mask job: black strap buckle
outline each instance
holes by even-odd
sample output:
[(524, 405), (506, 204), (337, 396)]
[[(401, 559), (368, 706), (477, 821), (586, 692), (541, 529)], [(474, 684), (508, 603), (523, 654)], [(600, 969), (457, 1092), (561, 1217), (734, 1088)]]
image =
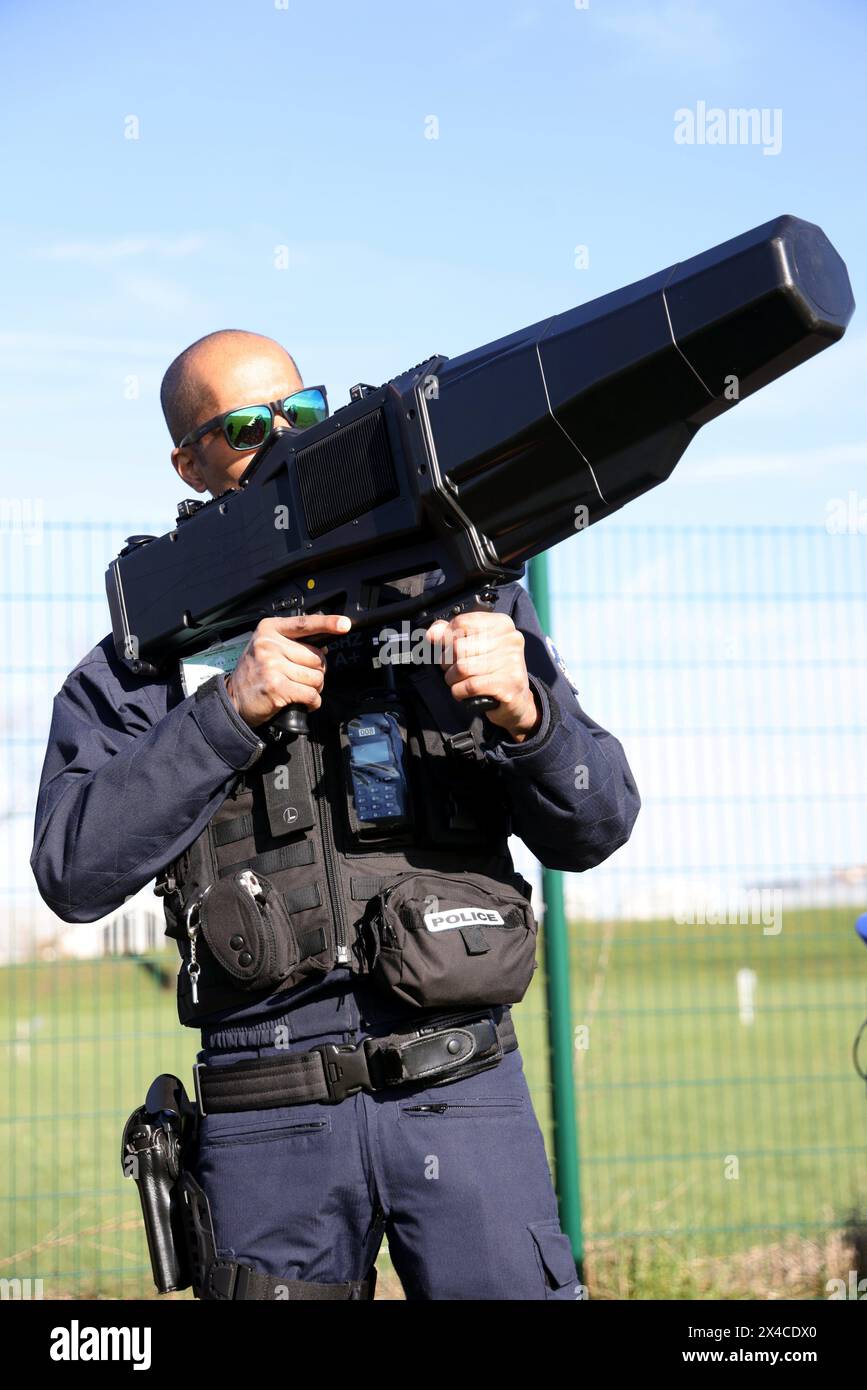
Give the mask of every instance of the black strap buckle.
[(478, 742), (472, 730), (465, 729), (451, 735), (443, 734), (443, 741), (449, 754), (467, 760), (482, 760), (483, 756), (478, 746)]
[(169, 896), (173, 894), (177, 891), (177, 882), (174, 876), (166, 869), (162, 874), (158, 876), (154, 884), (153, 892), (157, 897)]
[(328, 1103), (338, 1103), (363, 1089), (373, 1089), (369, 1066), (367, 1039), (358, 1044), (344, 1044), (326, 1043), (315, 1046), (309, 1050), (319, 1053), (322, 1057), (324, 1078), (328, 1089)]
[(208, 1271), (207, 1293), (212, 1298), (220, 1300), (232, 1300), (237, 1297), (244, 1298), (247, 1286), (246, 1280), (253, 1271), (249, 1267), (233, 1262), (222, 1260), (214, 1260)]

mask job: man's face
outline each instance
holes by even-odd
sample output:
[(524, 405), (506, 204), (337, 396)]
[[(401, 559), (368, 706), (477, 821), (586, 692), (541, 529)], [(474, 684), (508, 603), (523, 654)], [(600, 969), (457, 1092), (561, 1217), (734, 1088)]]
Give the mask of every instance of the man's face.
[[(200, 361), (195, 364), (197, 383), (202, 402), (194, 425), (233, 409), (282, 399), (304, 387), (290, 356), (276, 346), (272, 348), (203, 350)], [(237, 451), (229, 445), (222, 430), (218, 429), (209, 433), (194, 445), (174, 449), (171, 456), (174, 467), (183, 481), (197, 492), (209, 492), (214, 496), (235, 486), (256, 450)], [(287, 422), (276, 415), (273, 429), (288, 428)]]

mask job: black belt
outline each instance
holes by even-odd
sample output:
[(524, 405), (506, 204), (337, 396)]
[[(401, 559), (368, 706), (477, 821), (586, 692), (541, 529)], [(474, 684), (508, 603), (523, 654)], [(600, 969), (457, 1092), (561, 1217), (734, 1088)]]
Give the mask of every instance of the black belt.
[(200, 1115), (281, 1107), (312, 1102), (337, 1103), (362, 1090), (373, 1092), (408, 1083), (443, 1084), (495, 1066), (518, 1045), (509, 1010), (505, 1009), (498, 1025), (490, 1009), (429, 1018), (411, 1030), (364, 1039), (357, 1044), (324, 1043), (304, 1052), (217, 1067), (198, 1063), (193, 1068), (196, 1096)]
[(372, 1269), (368, 1279), (340, 1284), (325, 1284), (286, 1279), (261, 1272), (243, 1264), (217, 1258), (209, 1267), (204, 1286), (197, 1296), (208, 1300), (259, 1300), (274, 1299), (290, 1301), (310, 1300), (321, 1301), (373, 1301), (376, 1283), (376, 1270)]

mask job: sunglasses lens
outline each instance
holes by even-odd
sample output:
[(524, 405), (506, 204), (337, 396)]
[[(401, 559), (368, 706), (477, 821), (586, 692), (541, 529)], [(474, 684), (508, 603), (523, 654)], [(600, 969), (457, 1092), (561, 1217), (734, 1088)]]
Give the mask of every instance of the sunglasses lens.
[(261, 405), (236, 410), (225, 418), (224, 427), (228, 441), (233, 448), (241, 450), (259, 447), (264, 442), (270, 428), (271, 418), (269, 410)]
[(327, 419), (328, 413), (327, 402), (321, 390), (313, 388), (300, 391), (287, 398), (283, 403), (286, 416), (294, 428), (303, 429)]

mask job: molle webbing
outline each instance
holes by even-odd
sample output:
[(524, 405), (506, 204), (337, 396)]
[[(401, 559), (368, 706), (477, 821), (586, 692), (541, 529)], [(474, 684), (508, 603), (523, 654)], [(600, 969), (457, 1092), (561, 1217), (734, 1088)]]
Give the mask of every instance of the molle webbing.
[[(219, 871), (221, 877), (241, 869), (250, 869), (261, 874), (268, 875), (286, 869), (307, 865), (315, 862), (315, 851), (312, 841), (307, 840), (288, 845), (283, 845), (271, 850), (267, 850), (248, 859), (233, 862), (221, 866)], [(215, 836), (221, 826), (216, 826)], [(229, 822), (230, 827), (236, 822)]]

